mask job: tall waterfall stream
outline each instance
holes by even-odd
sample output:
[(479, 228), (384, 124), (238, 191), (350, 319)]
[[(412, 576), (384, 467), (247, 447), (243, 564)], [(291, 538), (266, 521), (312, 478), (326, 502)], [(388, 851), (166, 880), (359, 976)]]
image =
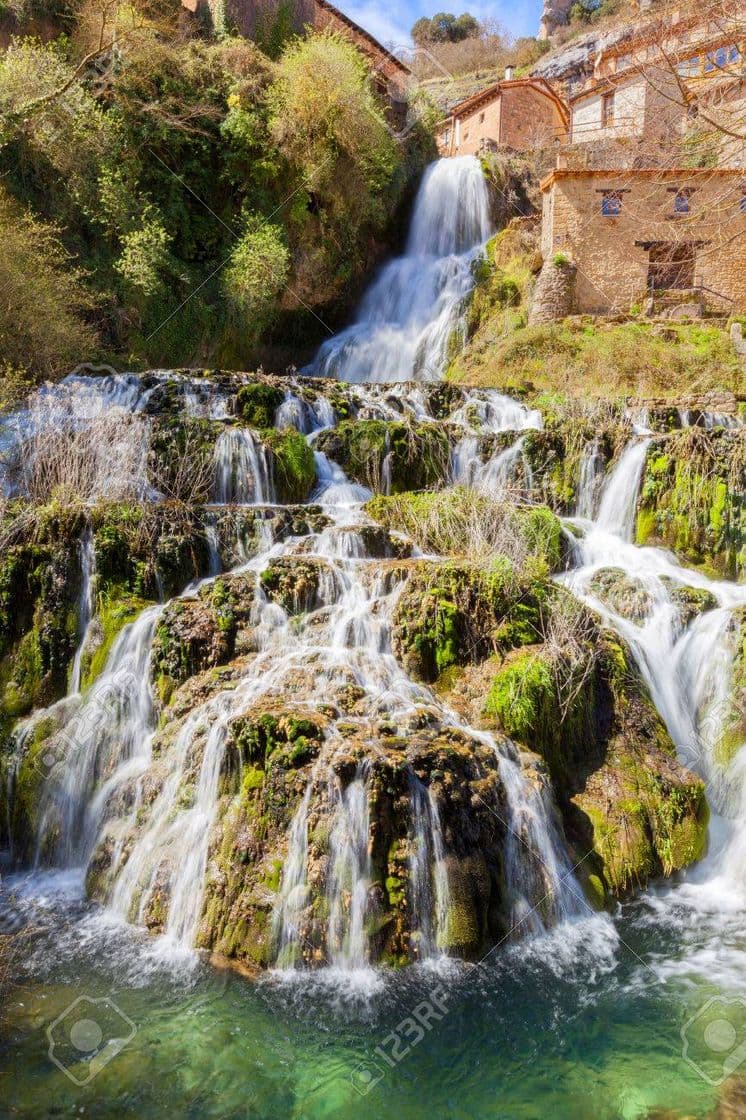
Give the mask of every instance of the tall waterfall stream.
[[(21, 721), (13, 734), (18, 757), (43, 720), (56, 720), (62, 746), (45, 765), (33, 860), (4, 877), (2, 900), (9, 928), (27, 922), (42, 932), (30, 961), (30, 994), (15, 1015), (14, 1046), (42, 1068), (32, 1036), (49, 988), (50, 1009), (59, 1013), (74, 994), (114, 999), (139, 1028), (139, 1074), (127, 1090), (141, 1115), (160, 1115), (154, 1046), (162, 1053), (177, 1116), (383, 1116), (368, 1081), (387, 1076), (401, 1115), (503, 1116), (641, 1117), (671, 1099), (698, 1116), (711, 1100), (711, 1085), (680, 1073), (677, 1033), (707, 996), (738, 1002), (746, 987), (746, 767), (742, 748), (725, 768), (716, 756), (734, 652), (733, 610), (746, 604), (746, 586), (706, 577), (662, 550), (633, 544), (636, 505), (651, 434), (635, 434), (609, 471), (593, 439), (582, 456), (576, 513), (566, 520), (569, 566), (556, 578), (625, 641), (684, 763), (705, 778), (712, 815), (708, 856), (689, 872), (609, 914), (596, 913), (584, 898), (547, 778), (509, 740), (469, 725), (437, 692), (407, 675), (391, 649), (392, 618), (408, 576), (407, 565), (370, 552), (364, 504), (371, 494), (316, 445), (339, 422), (333, 398), (321, 391), (310, 398), (291, 380), (274, 418), (277, 428), (296, 428), (313, 449), (317, 484), (308, 504), (323, 511), (324, 527), (276, 536), (268, 514), (279, 507), (272, 463), (258, 432), (228, 423), (215, 444), (210, 505), (212, 556), (204, 578), (180, 590), (179, 602), (196, 602), (224, 571), (214, 523), (229, 508), (268, 512), (252, 550), (236, 539), (231, 571), (250, 588), (254, 650), (230, 684), (194, 701), (166, 754), (157, 748), (161, 708), (150, 672), (154, 641), (167, 602), (149, 606), (120, 631), (96, 680), (85, 682), (84, 665), (97, 613), (97, 561), (90, 527), (81, 535), (77, 643), (67, 697)], [(450, 911), (458, 899), (438, 797), (408, 765), (407, 912), (416, 965), (400, 974), (376, 967), (371, 922), (371, 764), (365, 759), (340, 778), (350, 722), (387, 721), (400, 731), (424, 709), (431, 720), (493, 753), (505, 800), (489, 809), (502, 819), (510, 935), (477, 966), (454, 962), (442, 949)], [(436, 163), (422, 182), (405, 255), (385, 267), (366, 295), (355, 323), (323, 346), (309, 373), (355, 383), (359, 418), (435, 421), (421, 384), (441, 377), (449, 338), (463, 316), (474, 262), (490, 233), (488, 196), (477, 161), (467, 158)], [(230, 732), (234, 719), (261, 702), (294, 689), (296, 706), (313, 713), (344, 683), (358, 690), (362, 717), (329, 715), (320, 752), (291, 817), (271, 915), (272, 966), (265, 980), (252, 987), (205, 966), (196, 951)], [(61, 424), (100, 426), (87, 451), (95, 459), (96, 493), (114, 498), (121, 488), (153, 503), (162, 500), (147, 474), (149, 407), (165, 386), (176, 384), (188, 416), (230, 422), (233, 389), (218, 380), (189, 381), (165, 371), (152, 376), (73, 377), (39, 391), (27, 410), (5, 420), (2, 443), (25, 448)], [(453, 433), (449, 481), (494, 496), (533, 490), (523, 437), (542, 425), (541, 414), (494, 390), (469, 390), (441, 422)], [(432, 994), (433, 985), (445, 986), (449, 1014), (420, 1034), (426, 1039), (410, 1063), (381, 1057), (381, 1040)], [(321, 564), (319, 586), (300, 608), (268, 598), (261, 576), (273, 562), (309, 561)], [(606, 567), (621, 569), (647, 592), (645, 617), (632, 622), (594, 594), (593, 575)], [(671, 595), (678, 585), (709, 591), (718, 605), (683, 626)], [(105, 903), (86, 903), (83, 883), (105, 847), (110, 863)], [(45, 1070), (33, 1090), (15, 1091), (13, 1115), (44, 1115)], [(320, 813), (328, 823), (326, 868), (321, 877), (310, 853)], [(310, 968), (308, 907), (312, 897), (326, 924)], [(241, 1045), (249, 1045), (257, 1064), (245, 1101)], [(100, 1078), (116, 1096), (117, 1068), (124, 1054)], [(5, 473), (5, 490), (23, 494), (24, 477)], [(157, 938), (144, 933), (156, 906), (163, 913)], [(387, 494), (393, 482), (387, 456), (378, 488)], [(601, 1041), (591, 1021), (595, 1016), (609, 1028)], [(584, 1087), (594, 1068), (604, 1089)], [(498, 1049), (503, 1064), (493, 1073), (486, 1066)], [(746, 1012), (736, 1008), (737, 1028), (746, 1032)], [(116, 1115), (113, 1103), (90, 1113)], [(484, 1075), (474, 1080), (470, 1054)], [(625, 1068), (633, 1086), (625, 1099)]]

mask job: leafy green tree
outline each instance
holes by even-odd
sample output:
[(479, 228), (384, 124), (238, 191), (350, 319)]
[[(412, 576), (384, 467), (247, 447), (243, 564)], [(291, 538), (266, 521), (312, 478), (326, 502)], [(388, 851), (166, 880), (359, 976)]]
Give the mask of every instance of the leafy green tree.
[(225, 291), (235, 310), (239, 312), (248, 329), (256, 336), (261, 334), (263, 329), (271, 319), (279, 297), (286, 284), (290, 267), (290, 256), (281, 227), (254, 219), (250, 221), (246, 230), (236, 244), (224, 274)]
[(460, 42), (469, 38), (476, 38), (481, 33), (481, 25), (470, 13), (464, 13), (457, 17), (451, 13), (441, 13), (435, 15), (429, 19), (425, 17), (418, 20), (414, 25), (411, 32), (413, 40), (419, 45), (450, 42)]
[(14, 203), (5, 190), (0, 188), (0, 237), (3, 247), (0, 257), (0, 355), (3, 362), (16, 369), (27, 369), (35, 378), (54, 377), (69, 371), (70, 366), (89, 356), (96, 345), (95, 331), (86, 320), (94, 305), (94, 299), (86, 286), (83, 274), (74, 264), (61, 243), (58, 230), (40, 221)]
[(271, 134), (289, 166), (293, 206), (289, 213), (291, 242), (303, 242), (304, 253), (296, 253), (296, 267), (306, 268), (331, 297), (343, 289), (360, 260), (365, 244), (364, 230), (380, 230), (404, 182), (402, 154), (388, 130), (382, 109), (371, 87), (368, 68), (361, 54), (343, 36), (326, 34), (292, 42), (279, 61), (276, 78), (268, 92)]

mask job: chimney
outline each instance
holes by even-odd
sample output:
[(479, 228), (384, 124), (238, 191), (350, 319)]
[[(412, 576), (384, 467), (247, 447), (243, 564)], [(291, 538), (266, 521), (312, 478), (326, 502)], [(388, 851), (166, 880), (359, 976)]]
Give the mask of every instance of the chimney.
[(509, 81), (513, 80), (514, 72), (514, 67), (511, 65), (506, 66), (505, 73), (505, 80)]

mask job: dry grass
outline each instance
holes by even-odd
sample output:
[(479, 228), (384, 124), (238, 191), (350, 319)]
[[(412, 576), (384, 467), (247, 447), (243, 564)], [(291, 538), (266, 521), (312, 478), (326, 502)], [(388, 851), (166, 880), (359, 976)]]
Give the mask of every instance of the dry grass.
[(109, 411), (88, 420), (61, 419), (42, 403), (34, 405), (31, 434), (19, 444), (14, 461), (10, 465), (10, 473), (21, 494), (42, 505), (56, 498), (69, 504), (75, 501), (90, 502), (104, 497), (110, 500), (125, 500), (141, 493), (147, 458), (147, 422), (141, 417), (118, 411)]

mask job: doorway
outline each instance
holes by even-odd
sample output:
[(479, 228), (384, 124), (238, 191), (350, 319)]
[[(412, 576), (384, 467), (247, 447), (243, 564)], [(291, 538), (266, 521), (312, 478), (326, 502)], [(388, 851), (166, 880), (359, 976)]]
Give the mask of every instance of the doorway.
[(648, 287), (653, 290), (690, 289), (694, 287), (695, 267), (695, 246), (691, 243), (669, 242), (652, 243), (649, 248)]

